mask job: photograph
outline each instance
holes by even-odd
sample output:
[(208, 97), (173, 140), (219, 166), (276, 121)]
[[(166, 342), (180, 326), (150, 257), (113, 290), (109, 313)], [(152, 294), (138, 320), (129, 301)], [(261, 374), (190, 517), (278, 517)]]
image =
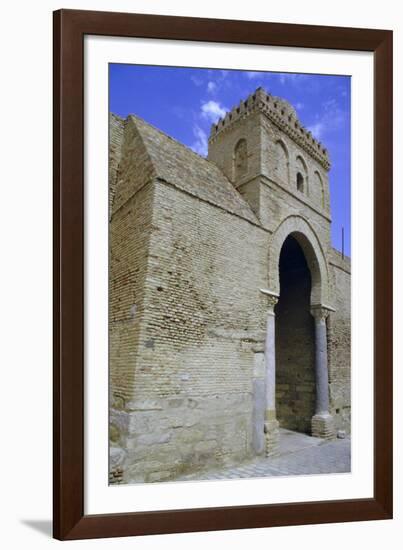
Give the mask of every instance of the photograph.
[(320, 550), (401, 548), (403, 539), (402, 436), (403, 337), (403, 184), (403, 121), (403, 62), (403, 19), (392, 1), (362, 5), (345, 0), (326, 10), (315, 1), (226, 3), (213, 0), (195, 4), (178, 0), (73, 1), (64, 6), (53, 0), (38, 3), (16, 0), (3, 6), (3, 160), (2, 335), (3, 368), (2, 537), (5, 550), (52, 550), (64, 540), (85, 550), (190, 550), (264, 548)]
[(350, 203), (351, 93), (349, 76), (122, 64), (110, 63), (109, 76), (109, 484), (124, 484), (350, 473), (351, 411), (350, 384)]

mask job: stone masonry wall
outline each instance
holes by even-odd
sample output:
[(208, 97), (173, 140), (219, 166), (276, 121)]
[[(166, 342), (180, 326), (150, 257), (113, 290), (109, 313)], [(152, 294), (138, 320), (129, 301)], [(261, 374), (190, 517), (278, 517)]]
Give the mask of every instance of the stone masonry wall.
[[(208, 157), (210, 161), (217, 165), (232, 183), (236, 187), (256, 176), (259, 175), (261, 167), (261, 146), (260, 113), (254, 113), (242, 120), (242, 123), (231, 126), (225, 134), (225, 139), (218, 139), (216, 143), (209, 145), (209, 152)], [(234, 163), (236, 146), (242, 139), (246, 141), (247, 170), (237, 179)]]
[(109, 298), (110, 332), (110, 374), (111, 388), (113, 396), (122, 400), (131, 399), (138, 356), (138, 348), (145, 310), (145, 282), (147, 274), (149, 243), (152, 226), (152, 185), (144, 188), (135, 195), (113, 215), (112, 222), (110, 226), (110, 281)]
[(333, 292), (335, 312), (330, 314), (327, 320), (328, 332), (329, 385), (331, 414), (334, 416), (336, 429), (341, 429), (350, 432), (351, 412), (351, 311), (350, 295), (351, 291), (351, 274), (350, 259), (346, 257), (343, 259), (341, 254), (333, 248), (329, 260), (333, 283)]
[(109, 120), (109, 210), (111, 214), (113, 200), (115, 195), (116, 185), (118, 178), (118, 169), (121, 158), (121, 154), (124, 131), (124, 120), (113, 114), (111, 114)]
[(110, 481), (114, 483), (123, 482), (123, 467), (127, 453), (128, 417), (125, 412), (132, 396), (133, 387), (135, 383), (137, 369), (140, 365), (139, 348), (142, 340), (143, 322), (145, 310), (145, 282), (147, 274), (149, 244), (152, 222), (152, 185), (143, 188), (113, 214), (110, 225), (110, 260), (109, 307), (109, 371), (110, 393), (110, 424), (109, 428), (110, 446)]
[[(179, 473), (237, 461), (253, 454), (253, 419), (256, 414), (263, 419), (264, 403), (262, 412), (254, 410), (254, 391), (261, 391), (261, 384), (254, 384), (254, 379), (262, 376), (256, 366), (256, 353), (262, 355), (265, 332), (266, 301), (259, 289), (264, 288), (267, 280), (266, 258), (268, 234), (253, 224), (178, 190), (166, 183), (153, 182), (153, 218), (141, 315), (142, 328), (137, 339), (138, 344), (129, 363), (136, 384), (126, 383), (131, 393), (121, 410), (113, 410), (110, 417), (114, 432), (124, 431), (124, 445), (127, 450), (124, 475), (125, 482), (162, 480), (174, 477)], [(130, 317), (130, 299), (122, 305), (126, 316)], [(133, 224), (138, 212), (132, 211)]]
[[(304, 151), (280, 129), (264, 117), (262, 117), (262, 174), (269, 179), (276, 182), (289, 193), (293, 194), (303, 201), (313, 209), (329, 217), (329, 192), (327, 171), (319, 162)], [(304, 179), (303, 191), (297, 190), (297, 172), (301, 173)], [(287, 159), (287, 168), (280, 170), (279, 165), (285, 155)]]

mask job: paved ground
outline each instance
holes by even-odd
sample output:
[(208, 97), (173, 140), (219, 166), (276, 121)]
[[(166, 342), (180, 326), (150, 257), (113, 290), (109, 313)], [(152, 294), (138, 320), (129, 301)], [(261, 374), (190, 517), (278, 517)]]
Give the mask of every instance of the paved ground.
[(350, 472), (350, 438), (327, 441), (287, 430), (280, 430), (280, 438), (279, 453), (277, 457), (267, 458), (257, 458), (236, 466), (220, 470), (213, 470), (203, 473), (181, 476), (179, 480), (194, 480), (227, 479), (293, 475), (337, 473)]

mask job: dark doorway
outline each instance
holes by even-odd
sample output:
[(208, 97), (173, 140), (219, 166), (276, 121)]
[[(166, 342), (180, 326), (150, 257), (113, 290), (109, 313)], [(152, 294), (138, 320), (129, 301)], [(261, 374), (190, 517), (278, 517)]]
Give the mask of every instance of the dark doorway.
[(311, 433), (311, 419), (314, 413), (315, 403), (314, 338), (314, 320), (310, 313), (311, 276), (303, 251), (296, 238), (289, 236), (285, 241), (281, 251), (279, 263), (280, 285), (280, 297), (275, 310), (276, 316), (276, 412), (280, 427), (305, 433)]

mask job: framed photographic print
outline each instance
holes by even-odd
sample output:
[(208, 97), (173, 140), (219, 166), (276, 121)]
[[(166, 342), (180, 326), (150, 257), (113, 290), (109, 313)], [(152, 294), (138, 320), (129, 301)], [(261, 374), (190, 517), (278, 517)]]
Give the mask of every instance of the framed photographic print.
[(54, 537), (72, 539), (392, 518), (392, 31), (65, 10), (54, 12)]

